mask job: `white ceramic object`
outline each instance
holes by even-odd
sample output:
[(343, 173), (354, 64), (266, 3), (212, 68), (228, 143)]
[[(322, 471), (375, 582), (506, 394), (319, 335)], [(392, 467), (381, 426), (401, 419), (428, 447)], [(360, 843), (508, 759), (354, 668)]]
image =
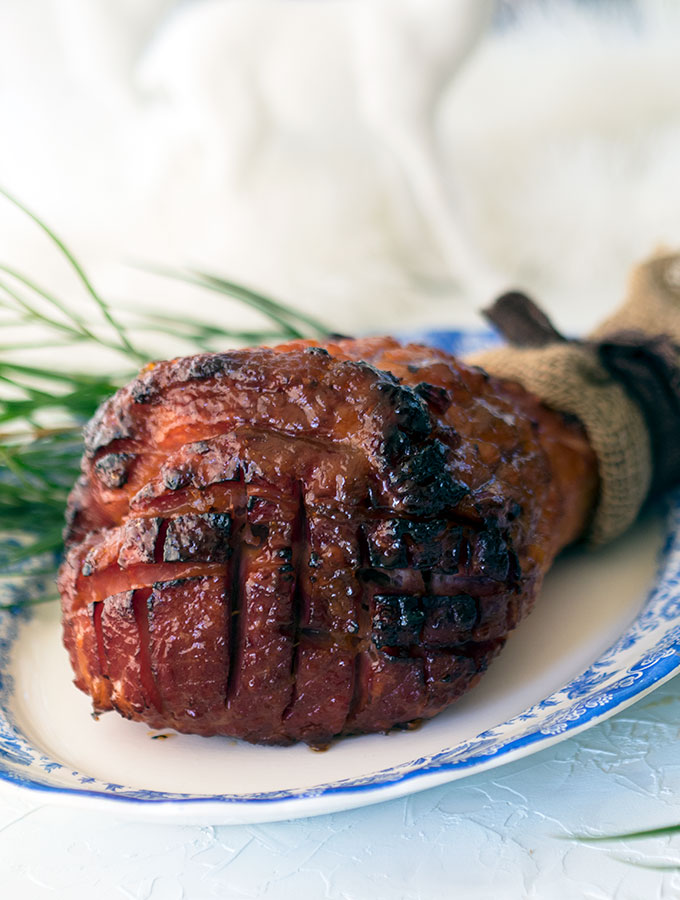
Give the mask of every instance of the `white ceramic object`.
[[(223, 738), (204, 738), (156, 732), (111, 713), (93, 720), (88, 698), (75, 689), (61, 638), (57, 605), (35, 606), (32, 615), (0, 613), (0, 790), (40, 793), (40, 802), (110, 810), (140, 819), (184, 823), (251, 823), (320, 814), (394, 798), (496, 766), (544, 748), (619, 711), (676, 673), (680, 667), (680, 496), (673, 497), (666, 523), (649, 517), (614, 544), (595, 553), (571, 552), (561, 559), (550, 574), (533, 613), (514, 634), (481, 683), (454, 706), (417, 730), (343, 739), (322, 754), (301, 745), (285, 748), (259, 747)], [(452, 349), (465, 350), (478, 339), (451, 333), (428, 336), (434, 342)]]

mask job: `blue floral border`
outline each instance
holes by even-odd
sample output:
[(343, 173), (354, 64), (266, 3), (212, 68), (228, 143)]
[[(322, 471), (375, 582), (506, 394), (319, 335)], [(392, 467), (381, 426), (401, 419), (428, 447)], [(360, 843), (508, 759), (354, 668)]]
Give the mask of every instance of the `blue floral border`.
[[(308, 799), (337, 794), (371, 791), (441, 772), (452, 773), (504, 758), (531, 745), (553, 742), (621, 709), (680, 669), (680, 491), (668, 498), (667, 536), (655, 585), (648, 596), (638, 617), (615, 643), (575, 679), (524, 712), (456, 746), (357, 778), (339, 780), (304, 789), (291, 789), (246, 794), (200, 795), (133, 789), (120, 784), (107, 783), (71, 769), (41, 753), (22, 732), (10, 709), (13, 686), (9, 668), (10, 653), (21, 623), (31, 612), (0, 611), (0, 781), (36, 790), (138, 803), (218, 803), (244, 805)], [(489, 343), (489, 333), (431, 332), (411, 337), (463, 354)], [(30, 572), (17, 572), (17, 578), (6, 580), (0, 602), (44, 590), (44, 585), (31, 579)], [(0, 566), (8, 542), (0, 546)]]

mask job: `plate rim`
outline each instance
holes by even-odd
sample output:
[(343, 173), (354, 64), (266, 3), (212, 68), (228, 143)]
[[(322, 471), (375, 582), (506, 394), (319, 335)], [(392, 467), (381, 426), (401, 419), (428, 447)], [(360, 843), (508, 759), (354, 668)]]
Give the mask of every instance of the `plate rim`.
[[(358, 796), (351, 787), (336, 788), (313, 796), (303, 795), (253, 800), (226, 799), (217, 795), (151, 800), (86, 789), (81, 790), (57, 785), (25, 784), (0, 772), (0, 786), (6, 794), (15, 793), (24, 798), (28, 795), (48, 802), (40, 804), (92, 811), (142, 813), (136, 817), (148, 821), (181, 820), (183, 824), (246, 825), (312, 817), (356, 809), (376, 803), (389, 801), (463, 779), (469, 775), (480, 774), (501, 766), (508, 765), (536, 752), (546, 750), (606, 720), (638, 702), (678, 674), (680, 660), (673, 668), (660, 678), (614, 707), (603, 709), (591, 719), (579, 722), (559, 733), (542, 737), (539, 749), (533, 750), (534, 742), (526, 742), (505, 752), (495, 754), (479, 763), (451, 768), (440, 767), (433, 771), (427, 769), (413, 770), (396, 780), (379, 785), (364, 786), (366, 790)], [(346, 803), (348, 795), (357, 802)], [(208, 821), (205, 814), (213, 812), (213, 816)], [(228, 813), (238, 809), (238, 814), (233, 816)]]
[[(498, 767), (549, 747), (603, 721), (646, 696), (680, 671), (680, 552), (680, 490), (667, 498), (663, 546), (657, 561), (656, 573), (637, 617), (624, 628), (618, 638), (580, 674), (529, 708), (477, 735), (476, 739), (514, 723), (571, 687), (612, 652), (633, 630), (648, 606), (673, 580), (672, 562), (677, 556), (675, 593), (669, 597), (676, 600), (677, 614), (662, 619), (669, 627), (656, 629), (666, 641), (659, 655), (626, 685), (610, 684), (611, 693), (595, 702), (585, 692), (578, 716), (559, 723), (554, 732), (540, 730), (540, 719), (533, 729), (512, 733), (487, 753), (469, 752), (474, 739), (380, 771), (310, 787), (236, 795), (222, 794), (187, 794), (127, 788), (90, 778), (79, 786), (37, 781), (33, 778), (14, 771), (2, 746), (2, 731), (0, 727), (0, 786), (6, 791), (30, 794), (47, 802), (80, 807), (140, 811), (149, 819), (163, 818), (172, 810), (171, 818), (204, 820), (210, 812), (226, 824), (261, 822), (323, 814), (391, 799)], [(489, 341), (489, 332), (454, 329), (447, 331), (424, 331), (408, 336), (431, 344), (454, 343), (458, 353)], [(0, 694), (11, 692), (11, 675), (0, 666)], [(637, 655), (614, 674), (619, 679), (645, 660)], [(8, 710), (0, 703), (0, 726), (3, 718), (20, 733)], [(26, 611), (16, 614), (0, 609), (0, 617), (11, 616), (17, 623), (27, 616)], [(457, 748), (468, 746), (469, 753), (445, 761)], [(646, 650), (659, 652), (659, 642)], [(107, 789), (86, 786), (94, 781)], [(622, 653), (636, 646), (635, 639)], [(11, 647), (14, 637), (5, 644)], [(25, 768), (31, 772), (32, 762)]]

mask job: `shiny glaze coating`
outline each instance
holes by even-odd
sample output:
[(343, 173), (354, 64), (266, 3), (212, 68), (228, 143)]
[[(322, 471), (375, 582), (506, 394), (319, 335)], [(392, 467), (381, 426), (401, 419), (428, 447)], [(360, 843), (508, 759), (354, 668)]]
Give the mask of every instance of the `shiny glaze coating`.
[(129, 718), (190, 733), (224, 734), (259, 742), (323, 744), (338, 734), (379, 731), (435, 715), (475, 684), (510, 632), (532, 606), (543, 576), (558, 551), (583, 531), (596, 493), (596, 461), (579, 424), (547, 409), (517, 385), (496, 380), (442, 352), (384, 337), (203, 355), (154, 364), (102, 406), (87, 430), (82, 472), (69, 503), (66, 558), (60, 572), (64, 635), (79, 687), (92, 696), (96, 710), (116, 709)]

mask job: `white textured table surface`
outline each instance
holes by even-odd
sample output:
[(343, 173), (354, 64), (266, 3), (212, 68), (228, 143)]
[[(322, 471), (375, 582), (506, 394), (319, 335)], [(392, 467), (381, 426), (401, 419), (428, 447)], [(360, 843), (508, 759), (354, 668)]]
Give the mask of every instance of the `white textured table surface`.
[(142, 825), (119, 818), (37, 807), (31, 800), (7, 802), (0, 793), (0, 890), (3, 897), (79, 900), (92, 897), (149, 900), (258, 897), (345, 900), (425, 900), (456, 896), (467, 900), (543, 898), (558, 900), (646, 900), (680, 896), (680, 837), (589, 843), (574, 840), (575, 835), (595, 832), (608, 834), (680, 821), (680, 680), (674, 679), (620, 715), (546, 751), (482, 775), (369, 808), (310, 819), (247, 827), (193, 827)]
[(622, 714), (548, 750), (480, 776), (365, 809), (298, 821), (246, 827), (193, 827), (141, 825), (122, 818), (78, 813), (0, 798), (0, 887), (4, 897), (78, 899), (91, 897), (148, 900), (249, 897), (414, 900), (445, 897), (484, 898), (591, 898), (600, 900), (644, 900), (680, 896), (680, 838), (662, 837), (637, 841), (581, 842), (573, 836), (588, 833), (614, 834), (622, 829), (638, 829), (680, 821), (680, 681), (676, 678)]

